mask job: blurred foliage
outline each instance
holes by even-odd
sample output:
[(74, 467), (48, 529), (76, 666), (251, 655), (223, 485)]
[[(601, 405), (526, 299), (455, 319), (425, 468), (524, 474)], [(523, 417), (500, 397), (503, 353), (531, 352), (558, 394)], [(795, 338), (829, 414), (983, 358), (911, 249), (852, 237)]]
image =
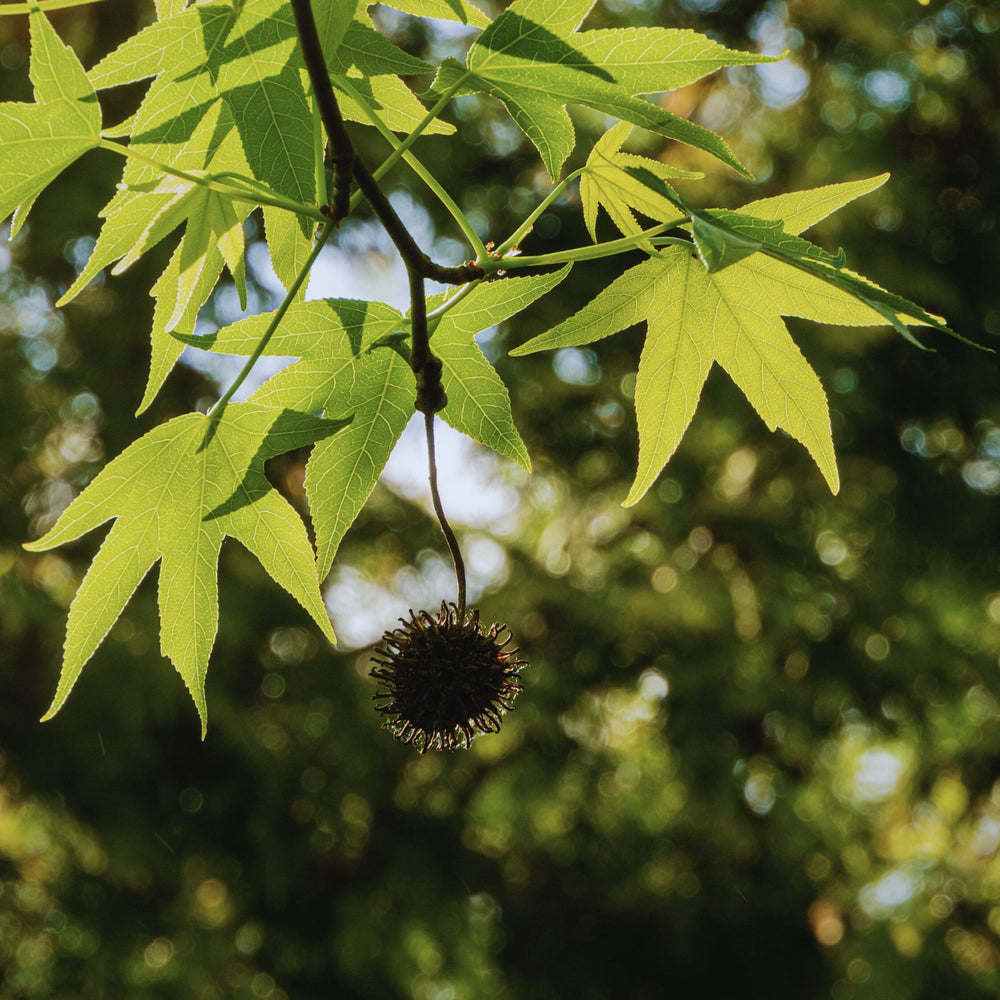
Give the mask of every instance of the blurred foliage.
[[(240, 548), (223, 548), (220, 635), (209, 680), (214, 726), (201, 744), (180, 683), (156, 652), (153, 582), (146, 580), (57, 721), (37, 724), (55, 686), (66, 608), (96, 542), (36, 557), (21, 551), (104, 462), (157, 420), (190, 409), (215, 391), (203, 373), (179, 368), (150, 417), (132, 418), (146, 362), (150, 283), (168, 251), (117, 279), (100, 280), (64, 314), (50, 305), (86, 260), (111, 183), (104, 153), (92, 153), (38, 201), (28, 232), (0, 247), (0, 723), (0, 998), (416, 998), (655, 998), (669, 993), (875, 1000), (990, 997), (1000, 993), (1000, 629), (1000, 406), (995, 358), (947, 342), (925, 355), (883, 330), (816, 329), (800, 322), (793, 331), (830, 392), (844, 489), (833, 499), (801, 448), (766, 431), (720, 372), (710, 378), (704, 406), (660, 483), (635, 509), (621, 509), (637, 451), (631, 397), (639, 336), (613, 338), (590, 350), (508, 361), (504, 351), (562, 318), (613, 275), (606, 263), (577, 268), (558, 293), (484, 344), (511, 385), (515, 410), (536, 464), (532, 478), (488, 462), (492, 486), (512, 498), (507, 517), (466, 530), (471, 572), (480, 571), (484, 617), (507, 620), (531, 663), (519, 705), (501, 732), (460, 753), (419, 757), (378, 730), (365, 649), (330, 651)], [(1000, 335), (996, 206), (1000, 203), (1000, 3), (812, 0), (603, 0), (588, 23), (689, 25), (738, 46), (790, 52), (777, 66), (735, 70), (669, 97), (669, 107), (723, 131), (759, 177), (749, 185), (702, 159), (704, 203), (733, 205), (770, 193), (892, 170), (892, 182), (817, 232), (830, 249), (842, 243), (856, 268), (947, 316), (956, 330), (992, 346)], [(424, 509), (383, 486), (347, 539), (330, 588), (342, 636), (372, 614), (366, 594), (396, 595), (398, 606), (375, 633), (417, 601), (436, 606), (442, 547)], [(497, 105), (471, 97), (454, 108), (463, 141), (426, 140), (426, 158), (490, 236), (504, 235), (547, 189), (545, 178)], [(136, 28), (131, 5), (95, 4), (53, 18), (88, 65)], [(0, 20), (0, 94), (25, 98), (26, 28), (21, 18)], [(464, 41), (383, 7), (380, 26), (412, 51), (441, 57)], [(540, 219), (532, 249), (587, 239), (572, 197)], [(302, 455), (273, 464), (275, 482), (301, 500)], [(109, 93), (114, 120), (129, 114), (137, 93)], [(206, 322), (226, 321), (226, 288), (206, 310)], [(584, 137), (606, 123), (578, 116)], [(270, 294), (259, 268), (258, 302)]]

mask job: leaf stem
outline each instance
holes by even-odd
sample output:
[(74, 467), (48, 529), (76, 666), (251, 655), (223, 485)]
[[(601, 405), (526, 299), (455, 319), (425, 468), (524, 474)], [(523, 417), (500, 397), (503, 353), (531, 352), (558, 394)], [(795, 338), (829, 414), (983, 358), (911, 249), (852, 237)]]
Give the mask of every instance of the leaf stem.
[[(319, 222), (327, 222), (326, 216), (318, 209), (284, 197), (260, 182), (228, 172), (214, 174), (199, 172), (191, 172), (162, 163), (124, 144), (102, 137), (99, 147), (114, 152), (128, 159), (137, 160), (164, 174), (204, 187), (231, 198), (284, 209)], [(246, 187), (219, 182), (226, 177), (237, 180)]]
[(437, 320), (468, 295), (481, 283), (481, 279), (470, 282), (460, 288), (454, 295), (447, 299), (432, 311), (427, 314), (428, 321)]
[(584, 166), (574, 171), (558, 184), (522, 223), (508, 239), (496, 249), (495, 253), (501, 257), (517, 247), (533, 228), (534, 224), (544, 212), (566, 189), (575, 180), (587, 172), (588, 167)]
[[(466, 595), (464, 565), (457, 541), (445, 517), (437, 487), (433, 432), (434, 413), (445, 406), (446, 399), (441, 381), (442, 363), (430, 350), (424, 281), (428, 278), (461, 285), (484, 276), (483, 268), (477, 263), (448, 268), (435, 263), (422, 251), (381, 188), (378, 181), (356, 155), (344, 123), (319, 41), (310, 0), (290, 0), (303, 56), (324, 127), (334, 156), (334, 185), (331, 219), (284, 304), (286, 308), (326, 239), (350, 210), (352, 203), (345, 176), (349, 164), (351, 176), (401, 256), (408, 275), (410, 296), (411, 364), (417, 386), (416, 409), (424, 413), (432, 496), (436, 512), (455, 564), (461, 609), (464, 617)], [(276, 315), (255, 354), (259, 355), (282, 315)]]
[[(489, 261), (486, 266), (489, 271), (516, 268), (559, 265), (579, 261), (597, 259), (615, 255), (624, 251), (638, 248), (641, 243), (683, 223), (686, 220), (676, 220), (649, 229), (633, 236), (584, 247), (535, 256), (508, 256), (498, 260)], [(694, 247), (690, 240), (674, 237), (661, 237), (657, 241), (657, 245), (675, 245), (687, 247)]]
[(406, 153), (453, 96), (465, 79), (467, 74), (461, 77), (432, 107), (407, 137), (400, 142), (394, 142), (392, 152), (378, 167), (372, 174), (377, 181)]
[(374, 176), (377, 180), (393, 162), (401, 158), (434, 194), (459, 226), (473, 250), (475, 258), (481, 260), (487, 255), (486, 247), (465, 214), (450, 195), (420, 160), (407, 150), (458, 88), (461, 80), (445, 94), (411, 134), (401, 141), (396, 137), (346, 78), (340, 78), (337, 85), (362, 108), (373, 125), (393, 148), (393, 152), (379, 168)]
[(328, 220), (316, 241), (309, 256), (288, 291), (282, 302), (271, 318), (267, 328), (241, 370), (225, 393), (212, 408), (209, 413), (213, 420), (217, 420), (230, 400), (249, 375), (255, 364), (262, 354), (288, 309), (294, 301), (302, 285), (325, 244), (335, 229), (335, 225)]
[(465, 568), (463, 559), (457, 539), (444, 513), (438, 487), (434, 437), (434, 413), (426, 412), (424, 417), (428, 457), (430, 491), (435, 512), (449, 548), (453, 561), (456, 575), (458, 603), (458, 621), (464, 621), (467, 596)]
[[(367, 167), (355, 153), (344, 124), (319, 42), (310, 0), (290, 0), (296, 22), (302, 53), (328, 138), (336, 157), (345, 160), (350, 155), (353, 180), (363, 194), (402, 258), (408, 271), (449, 284), (461, 284), (483, 275), (482, 267), (477, 263), (448, 267), (433, 262), (420, 248)], [(342, 217), (337, 211), (337, 167), (335, 163), (333, 219), (338, 223)]]
[(331, 196), (327, 183), (324, 153), (324, 131), (321, 117), (313, 88), (310, 83), (309, 95), (311, 108), (311, 115), (314, 169), (317, 197), (321, 204), (327, 204)]

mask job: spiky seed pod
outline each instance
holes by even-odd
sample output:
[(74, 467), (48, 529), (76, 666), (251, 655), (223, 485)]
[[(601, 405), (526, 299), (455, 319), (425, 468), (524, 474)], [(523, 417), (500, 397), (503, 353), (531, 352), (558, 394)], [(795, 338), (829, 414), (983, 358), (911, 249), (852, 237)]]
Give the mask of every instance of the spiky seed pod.
[(456, 605), (443, 603), (438, 614), (410, 611), (410, 620), (398, 619), (403, 627), (386, 632), (374, 652), (371, 674), (381, 685), (374, 697), (378, 710), (386, 717), (383, 726), (404, 743), (410, 743), (422, 754), (429, 749), (452, 750), (461, 746), (468, 747), (476, 734), (499, 731), (502, 716), (513, 708), (514, 699), (522, 689), (516, 677), (527, 662), (516, 659), (517, 648), (508, 648), (512, 638), (508, 627), (497, 622), (484, 631), (477, 610), (470, 610), (460, 619)]

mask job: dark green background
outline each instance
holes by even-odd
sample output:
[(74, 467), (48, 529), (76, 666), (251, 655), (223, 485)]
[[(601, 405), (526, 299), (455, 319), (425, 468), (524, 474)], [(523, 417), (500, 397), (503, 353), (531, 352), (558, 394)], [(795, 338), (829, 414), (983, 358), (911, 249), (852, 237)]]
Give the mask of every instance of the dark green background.
[[(624, 998), (761, 996), (835, 1000), (991, 997), (1000, 994), (1000, 549), (1000, 408), (995, 357), (934, 337), (935, 354), (919, 352), (886, 330), (792, 328), (829, 392), (844, 488), (832, 498), (804, 450), (784, 435), (770, 435), (730, 381), (716, 368), (689, 433), (659, 483), (635, 509), (620, 509), (635, 463), (636, 435), (629, 393), (642, 331), (610, 338), (585, 355), (589, 385), (559, 380), (549, 355), (497, 361), (536, 467), (521, 489), (522, 529), (503, 538), (510, 578), (481, 602), (485, 619), (509, 622), (531, 664), (516, 712), (467, 752), (419, 757), (378, 729), (366, 652), (334, 652), (237, 544), (225, 546), (221, 564), (221, 626), (208, 680), (210, 729), (204, 744), (185, 688), (157, 650), (154, 575), (142, 585), (54, 722), (38, 724), (57, 682), (66, 609), (101, 534), (39, 557), (20, 550), (103, 464), (156, 422), (189, 410), (215, 389), (189, 368), (178, 368), (148, 416), (133, 418), (146, 371), (152, 283), (170, 248), (164, 245), (120, 279), (107, 277), (60, 315), (50, 305), (71, 280), (120, 168), (108, 154), (89, 153), (40, 198), (25, 234), (0, 248), (0, 998), (95, 998)], [(788, 3), (606, 1), (586, 23), (694, 26), (738, 48), (790, 49), (809, 86), (782, 108), (752, 68), (718, 75), (670, 98), (670, 107), (723, 131), (760, 180), (751, 186), (702, 157), (673, 160), (709, 171), (700, 204), (734, 205), (767, 194), (892, 171), (892, 182), (813, 232), (821, 244), (846, 247), (852, 267), (943, 315), (960, 334), (992, 346), (1000, 336), (998, 181), (1000, 3), (792, 0)], [(541, 181), (531, 148), (514, 143), (498, 105), (464, 102), (460, 140), (427, 139), (417, 151), (494, 237), (506, 235)], [(379, 581), (424, 564), (442, 542), (424, 512), (381, 486), (343, 546), (340, 561)], [(110, 1), (52, 17), (90, 66), (148, 15), (143, 6)], [(578, 266), (561, 288), (501, 332), (500, 346), (516, 345), (567, 315), (630, 261)], [(0, 95), (28, 100), (25, 18), (0, 19)], [(528, 246), (542, 252), (586, 242), (578, 205), (565, 202), (542, 221)], [(396, 41), (417, 53), (444, 51), (417, 20), (383, 18)], [(128, 115), (140, 91), (104, 94), (108, 122)], [(295, 491), (302, 454), (273, 466), (275, 481)], [(600, 124), (581, 115), (581, 158)], [(355, 133), (371, 163), (385, 151), (360, 130)]]

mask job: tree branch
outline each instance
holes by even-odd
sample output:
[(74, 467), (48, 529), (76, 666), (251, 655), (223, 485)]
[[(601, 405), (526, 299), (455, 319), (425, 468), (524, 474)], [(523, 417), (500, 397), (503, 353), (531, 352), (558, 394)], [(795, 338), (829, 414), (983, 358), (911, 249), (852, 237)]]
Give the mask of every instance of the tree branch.
[(464, 564), (457, 540), (445, 516), (438, 491), (434, 445), (434, 414), (445, 406), (447, 401), (441, 379), (443, 364), (430, 350), (424, 281), (429, 278), (448, 284), (464, 284), (484, 278), (484, 269), (476, 263), (447, 267), (436, 264), (420, 248), (394, 209), (377, 181), (353, 150), (327, 70), (309, 0), (291, 0), (302, 50), (323, 124), (330, 143), (334, 166), (333, 200), (330, 230), (350, 212), (349, 172), (401, 256), (408, 274), (411, 305), (410, 315), (411, 337), (410, 365), (415, 377), (417, 389), (415, 408), (424, 414), (430, 475), (430, 486), (435, 510), (454, 562), (457, 581), (460, 618), (464, 619), (466, 600), (466, 584)]
[(326, 71), (325, 60), (309, 0), (290, 0), (300, 44), (312, 85), (313, 92), (330, 145), (333, 174), (331, 218), (335, 227), (350, 213), (350, 190), (352, 171), (354, 163), (354, 150)]
[(327, 70), (309, 0), (291, 0), (303, 55), (331, 149), (334, 165), (334, 203), (331, 216), (336, 225), (348, 214), (349, 180), (344, 179), (348, 170), (400, 254), (409, 272), (447, 284), (461, 284), (483, 277), (484, 271), (476, 264), (467, 264), (451, 267), (436, 264), (420, 249), (375, 179), (360, 158), (356, 156), (339, 108)]

